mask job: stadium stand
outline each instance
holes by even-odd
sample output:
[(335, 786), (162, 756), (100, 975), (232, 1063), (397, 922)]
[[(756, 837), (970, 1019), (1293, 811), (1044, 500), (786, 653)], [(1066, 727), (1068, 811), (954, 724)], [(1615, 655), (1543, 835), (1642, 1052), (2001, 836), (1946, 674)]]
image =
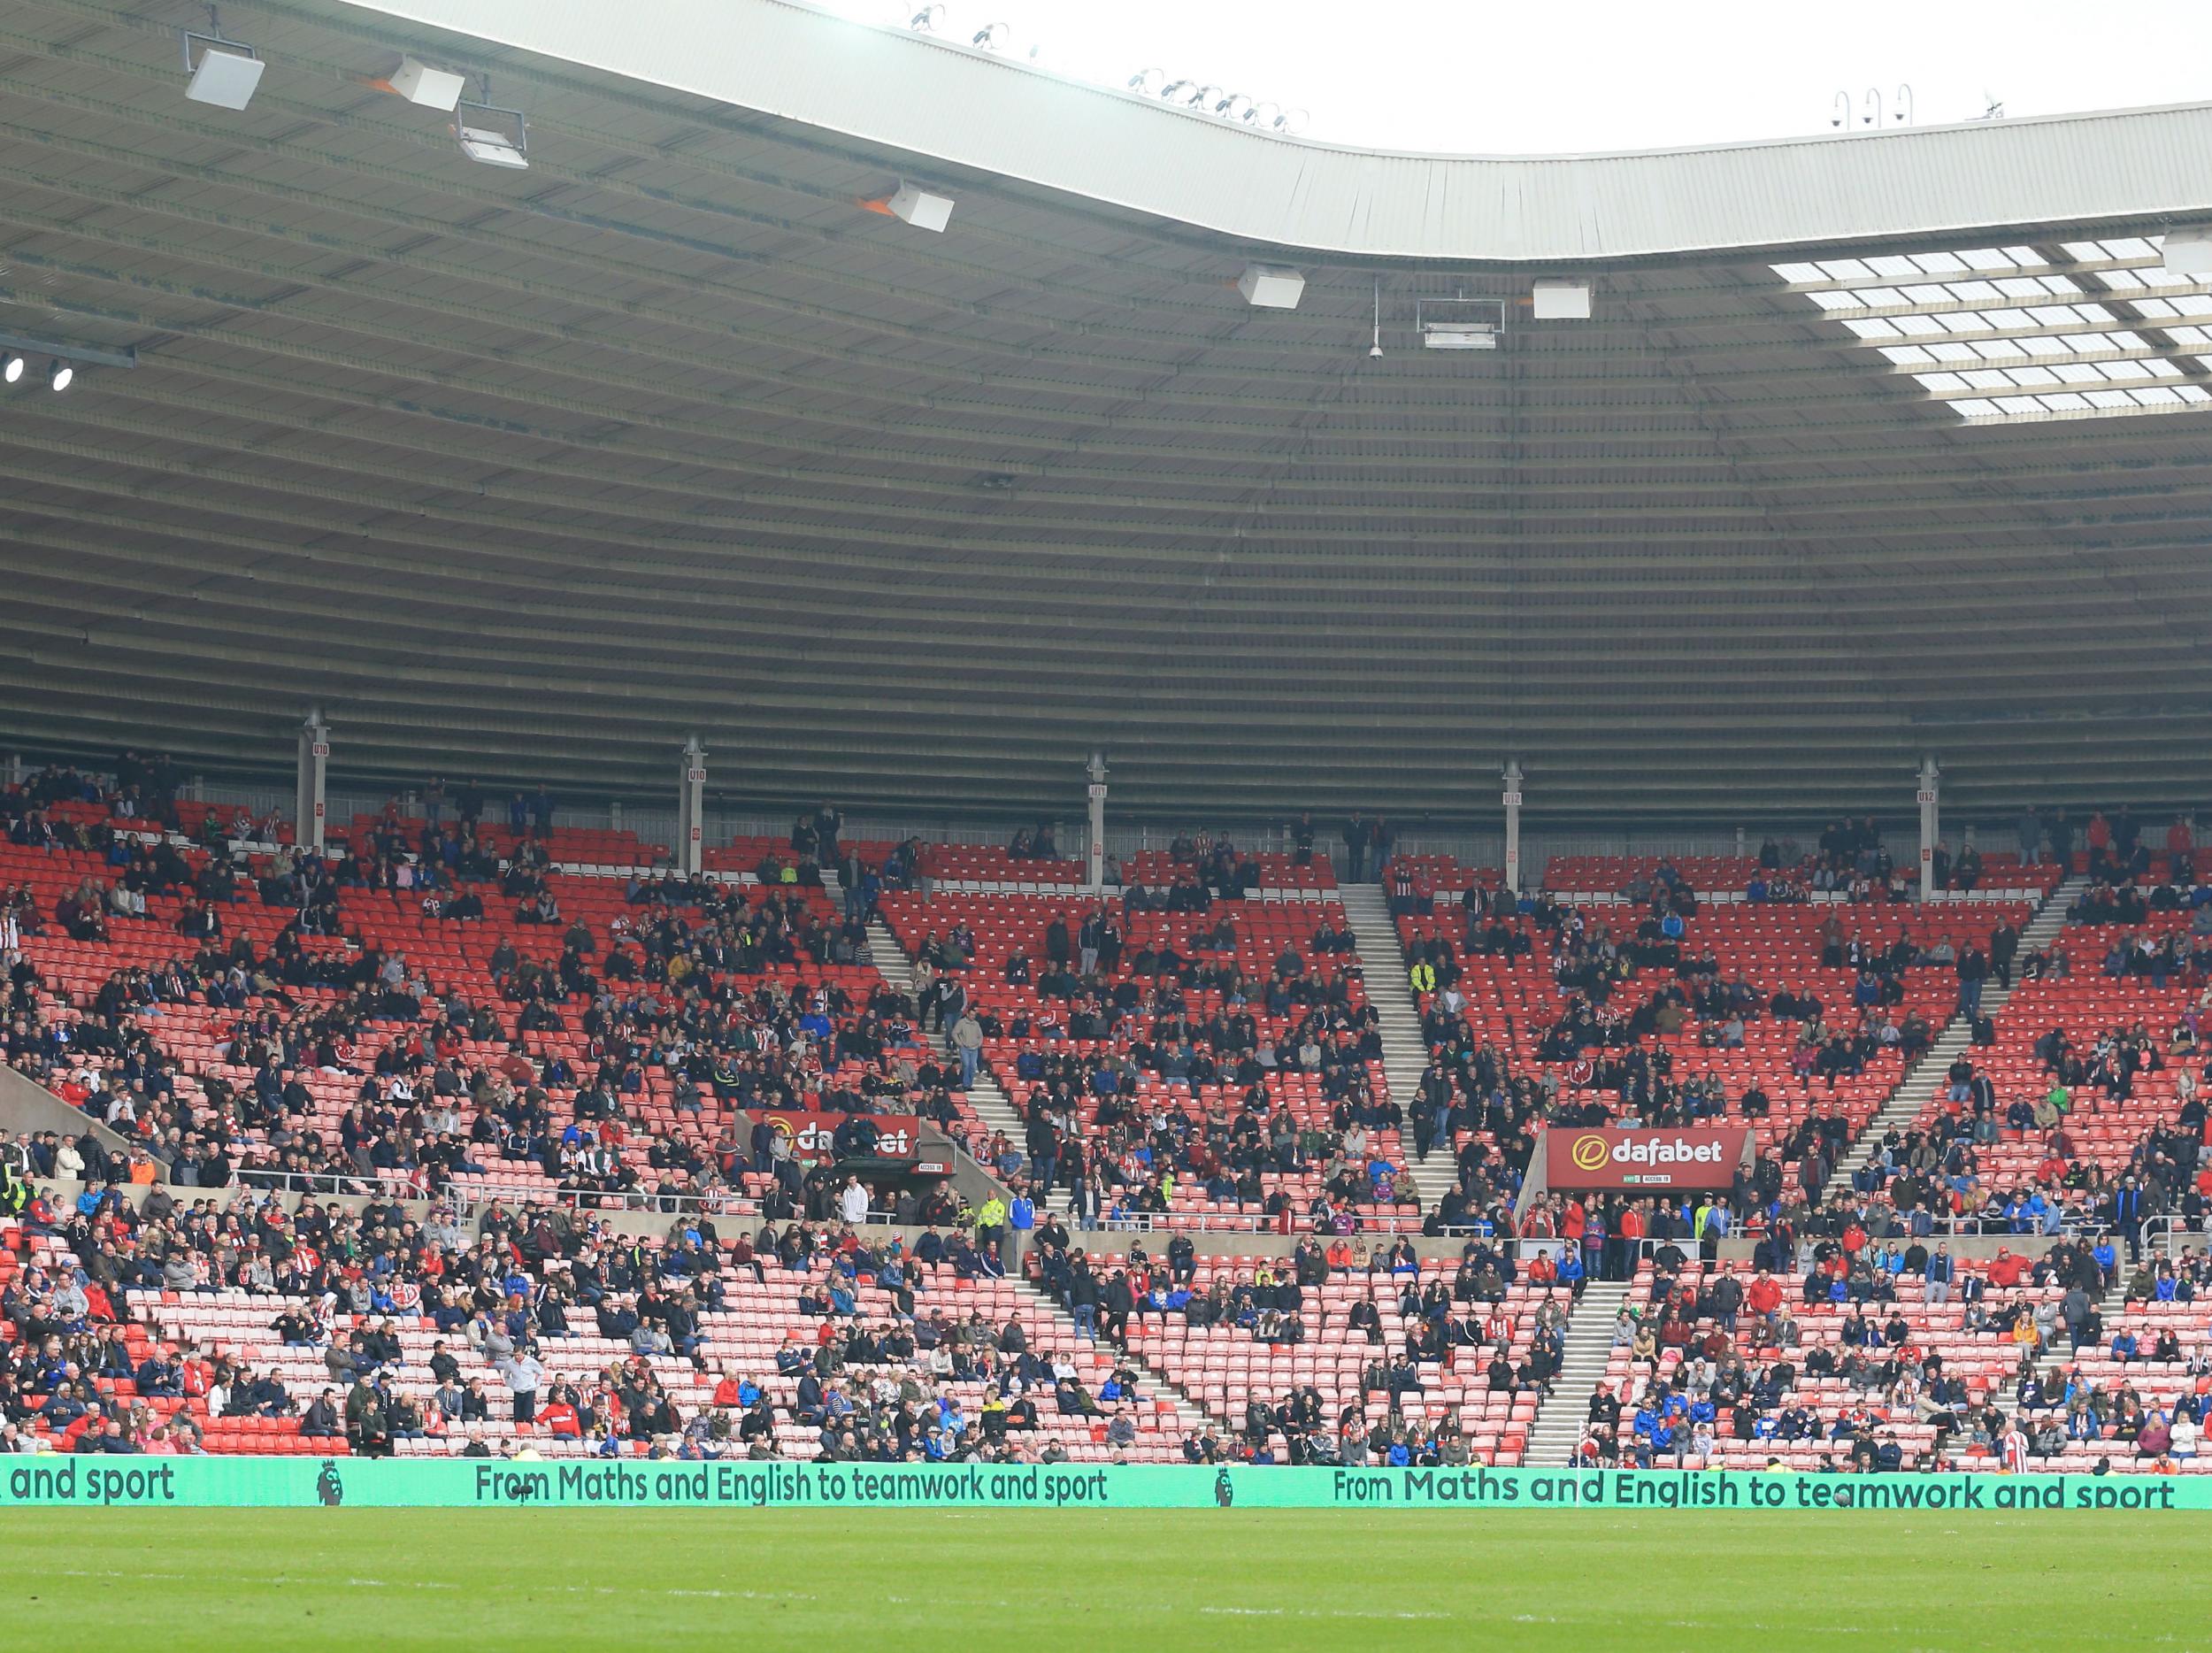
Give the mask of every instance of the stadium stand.
[(2001, 926), (2018, 926), (2030, 914), (2025, 904), (2001, 903), (1923, 910), (1784, 904), (1708, 905), (1686, 893), (1622, 910), (1475, 902), (1455, 911), (1402, 911), (1397, 923), (1416, 976), (1427, 1043), (1444, 1051), (1455, 1096), (1453, 1141), (1463, 1140), (1475, 1102), (1509, 1073), (1586, 1124), (1630, 1116), (1661, 1124), (1742, 1116), (1803, 1191), (1818, 1194), (1837, 1156), (1862, 1132), (1959, 1001), (1956, 933), (1975, 949)]
[(1519, 1464), (1539, 1402), (1556, 1372), (1571, 1300), (1555, 1283), (1523, 1281), (1509, 1252), (1471, 1242), (1459, 1261), (1417, 1257), (1409, 1247), (1304, 1240), (1290, 1257), (1201, 1257), (1181, 1235), (1157, 1258), (1138, 1242), (1125, 1251), (1063, 1254), (1041, 1247), (1038, 1273), (1045, 1288), (1071, 1304), (1125, 1288), (1136, 1305), (1106, 1327), (1190, 1395), (1257, 1461), (1361, 1465), (1417, 1462)]
[[(556, 874), (534, 838), (506, 863), (406, 859), (397, 847), (419, 829), (394, 819), (335, 860), (141, 842), (110, 819), (72, 826), (70, 842), (39, 841), (34, 810), (16, 816), (0, 866), (25, 969), (8, 1037), (10, 1059), (137, 1142), (181, 1180), (220, 1187), (226, 1181), (534, 1197), (558, 1191), (622, 1203), (637, 1195), (714, 1195), (726, 1211), (757, 1210), (767, 1169), (730, 1131), (740, 1108), (824, 1102), (834, 1111), (950, 1114), (941, 1069), (896, 1013), (856, 935), (823, 890)], [(122, 890), (143, 911), (116, 909)]]
[(1579, 1460), (1664, 1466), (1872, 1470), (2150, 1467), (2195, 1472), (2212, 1467), (2195, 1449), (2212, 1388), (2212, 1355), (2193, 1303), (2207, 1279), (2203, 1257), (2193, 1252), (2126, 1276), (2113, 1246), (2059, 1240), (2039, 1255), (2006, 1250), (1983, 1263), (1962, 1264), (1945, 1245), (1878, 1243), (1856, 1232), (1819, 1247), (1803, 1280), (1743, 1265), (1711, 1265), (1664, 1247), (1639, 1270), (1615, 1332), (1604, 1382), (1590, 1395)]
[(1187, 1420), (1177, 1403), (1018, 1281), (1003, 1279), (964, 1236), (924, 1230), (915, 1244), (796, 1225), (722, 1242), (706, 1220), (679, 1218), (664, 1239), (637, 1239), (544, 1207), (489, 1205), (468, 1229), (444, 1206), (419, 1224), (398, 1208), (371, 1205), (358, 1216), (303, 1198), (291, 1212), (274, 1196), (134, 1207), (118, 1194), (93, 1189), (67, 1214), (36, 1209), (0, 1261), (0, 1332), (14, 1354), (0, 1388), (0, 1412), (12, 1428), (65, 1449), (470, 1456), (528, 1446), (543, 1456), (945, 1457), (1017, 1438), (1039, 1456), (1179, 1462)]
[[(904, 952), (929, 967), (936, 1004), (922, 1006), (924, 1026), (976, 1018), (982, 1058), (1013, 1101), (1025, 1140), (1012, 1146), (1035, 1165), (1044, 1189), (1063, 1188), (1085, 1213), (1169, 1225), (1306, 1226), (1339, 1210), (1352, 1222), (1420, 1226), (1397, 1132), (1403, 1112), (1389, 1096), (1374, 1019), (1341, 908), (1328, 903), (1214, 902), (1208, 888), (1190, 880), (1154, 894), (1133, 882), (1112, 904), (1084, 896), (887, 893), (883, 917)], [(972, 1137), (989, 1135), (987, 1121), (971, 1111), (963, 1120)]]
[[(996, 847), (841, 840), (803, 819), (788, 838), (733, 841), (729, 871), (687, 880), (634, 834), (517, 823), (357, 816), (326, 859), (291, 853), (276, 825), (56, 769), (9, 794), (0, 873), (12, 950), (9, 1057), (130, 1144), (47, 1135), (0, 1152), (19, 1172), (84, 1179), (81, 1208), (28, 1205), (0, 1272), (11, 1426), (82, 1450), (897, 1457), (988, 1451), (1087, 1460), (1514, 1464), (1530, 1460), (1542, 1412), (1582, 1403), (1562, 1376), (1617, 1303), (1649, 1304), (1657, 1365), (1638, 1355), (1632, 1319), (1601, 1368), (1628, 1411), (1618, 1442), (1578, 1442), (1586, 1455), (1757, 1464), (2001, 1462), (2012, 1445), (2070, 1464), (2189, 1452), (2212, 1361), (2188, 1318), (2204, 1263), (2140, 1247), (2204, 1219), (2199, 1003), (2212, 928), (2185, 848), (2157, 865), (2093, 845), (2057, 942), (2021, 955), (2019, 937), (2061, 867), (1984, 875), (1939, 907), (1909, 904), (1878, 864), (1848, 887), (1709, 900), (1691, 880), (1774, 868), (1639, 858), (1564, 868), (1561, 891), (1510, 902), (1486, 873), (1443, 856), (1395, 857), (1382, 873), (1434, 1064), (1407, 1119), (1386, 1075), (1364, 967), (1325, 863), (1192, 842), (1134, 857), (1102, 902)], [(893, 1203), (737, 1130), (742, 1109), (806, 1102), (934, 1118), (1018, 1190), (1046, 1182), (1021, 1273), (1000, 1272), (1004, 1216), (903, 1197), (918, 1243), (839, 1225)], [(1738, 1117), (1757, 1126), (1759, 1166), (1721, 1197), (1735, 1261), (1703, 1256), (1697, 1215), (1655, 1199), (1516, 1198), (1536, 1124)], [(1913, 1111), (1824, 1200), (1825, 1175), (1961, 1003), (1971, 952), (2000, 982), (1968, 1063), (1896, 1093)], [(2028, 1387), (2016, 1329), (2079, 1310), (2068, 1287), (2095, 1288), (2096, 1333)], [(2042, 1246), (2057, 1248), (2019, 1281), (1978, 1257), (1938, 1295), (1923, 1253), (1991, 1234)], [(1791, 1303), (1771, 1349), (1717, 1308), (1754, 1279), (1753, 1246)], [(1022, 1128), (1007, 1141), (961, 1083), (963, 1012)], [(1425, 1211), (1405, 1173), (1406, 1132), (1449, 1142), (1459, 1186)], [(607, 1214), (689, 1202), (643, 1236), (605, 1227)], [(889, 982), (871, 960), (877, 915), (912, 966)], [(552, 1423), (515, 1414), (515, 1376), (537, 1383)], [(1237, 1248), (1259, 1230), (1305, 1236), (1289, 1257)], [(1455, 1257), (1407, 1235), (1472, 1230)]]

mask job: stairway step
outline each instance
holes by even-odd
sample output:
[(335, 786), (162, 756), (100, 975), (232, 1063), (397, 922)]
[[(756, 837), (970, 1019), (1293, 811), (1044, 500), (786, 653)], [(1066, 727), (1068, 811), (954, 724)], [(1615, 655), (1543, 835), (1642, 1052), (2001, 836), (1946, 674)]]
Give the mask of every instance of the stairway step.
[[(1970, 1029), (1963, 1019), (1954, 1016), (1938, 1033), (1928, 1051), (1905, 1073), (1854, 1143), (1839, 1159), (1823, 1192), (1826, 1196), (1849, 1188), (1851, 1177), (1870, 1163), (1878, 1144), (1891, 1131), (1902, 1131), (1919, 1115), (1934, 1093), (1930, 1080), (1941, 1073), (1970, 1042)], [(2085, 877), (2068, 876), (2037, 908), (2022, 934), (2022, 954), (2044, 947), (2064, 928), (2066, 911), (2087, 883)], [(1994, 987), (1984, 989), (1983, 1010), (1993, 1018), (2009, 1000), (2010, 990)]]

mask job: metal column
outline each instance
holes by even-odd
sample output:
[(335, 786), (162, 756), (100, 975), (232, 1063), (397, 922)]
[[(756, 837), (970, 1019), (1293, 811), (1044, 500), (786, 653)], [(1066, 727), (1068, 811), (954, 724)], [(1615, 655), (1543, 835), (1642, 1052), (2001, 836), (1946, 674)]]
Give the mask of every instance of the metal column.
[(1924, 903), (1935, 895), (1935, 850), (1940, 836), (1939, 782), (1940, 773), (1933, 756), (1924, 757), (1919, 773), (1916, 796), (1920, 821), (1920, 863), (1919, 899)]
[(1520, 816), (1523, 799), (1522, 786), (1524, 776), (1517, 759), (1509, 758), (1502, 772), (1505, 826), (1504, 874), (1507, 889), (1517, 897), (1522, 889), (1520, 834)]
[(688, 877), (702, 872), (703, 846), (703, 791), (706, 780), (705, 759), (708, 755), (696, 733), (689, 736), (683, 750), (680, 781), (676, 853), (680, 872)]
[(1103, 893), (1105, 853), (1104, 824), (1108, 773), (1102, 753), (1094, 750), (1087, 765), (1088, 838), (1087, 855), (1087, 888), (1093, 894)]
[(320, 706), (315, 706), (303, 722), (299, 734), (295, 820), (295, 845), (304, 850), (319, 852), (325, 847), (326, 816), (326, 775), (330, 734)]

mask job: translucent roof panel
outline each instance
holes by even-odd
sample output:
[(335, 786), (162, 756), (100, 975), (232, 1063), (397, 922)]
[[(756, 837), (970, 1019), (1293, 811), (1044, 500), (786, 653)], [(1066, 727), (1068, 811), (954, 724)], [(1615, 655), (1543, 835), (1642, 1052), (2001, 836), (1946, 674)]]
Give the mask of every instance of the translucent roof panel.
[(2212, 398), (2212, 282), (2187, 282), (2166, 273), (2158, 239), (2124, 237), (2068, 242), (2060, 249), (2020, 246), (1924, 250), (1773, 265), (1773, 273), (1962, 419), (2102, 416), (2204, 407)]

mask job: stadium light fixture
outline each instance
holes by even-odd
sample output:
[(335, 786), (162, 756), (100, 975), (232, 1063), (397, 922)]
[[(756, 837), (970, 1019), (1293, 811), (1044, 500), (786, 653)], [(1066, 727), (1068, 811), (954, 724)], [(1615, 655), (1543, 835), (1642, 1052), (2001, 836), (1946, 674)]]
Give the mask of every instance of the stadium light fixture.
[(937, 233), (945, 231), (956, 202), (950, 196), (936, 194), (902, 181), (899, 188), (888, 196), (862, 200), (859, 204), (864, 210), (895, 218), (911, 227)]
[(1430, 300), (1417, 307), (1417, 320), (1425, 349), (1440, 350), (1495, 350), (1504, 330), (1505, 307), (1501, 300)]
[(997, 21), (985, 25), (975, 32), (971, 40), (971, 44), (979, 49), (995, 52), (1002, 50), (1010, 40), (1011, 33), (1010, 26), (1003, 21)]
[(908, 27), (915, 32), (934, 35), (940, 31), (945, 22), (947, 12), (944, 4), (928, 4), (919, 8), (910, 16)]
[(457, 104), (453, 130), (460, 149), (468, 158), (481, 164), (515, 170), (528, 169), (526, 125), (523, 111), (464, 99)]
[(2163, 274), (2193, 281), (2212, 276), (2212, 226), (2170, 228), (2162, 238), (2162, 262)]
[(465, 76), (460, 73), (435, 68), (411, 57), (403, 58), (399, 66), (384, 81), (374, 84), (416, 104), (450, 114), (457, 110), (465, 88)]
[[(223, 38), (215, 8), (209, 7), (209, 32), (181, 31), (182, 63), (190, 78), (185, 93), (189, 100), (240, 111), (248, 107), (265, 68), (253, 46)], [(200, 47), (198, 60), (195, 63), (194, 45)]]
[(1292, 268), (1256, 264), (1246, 266), (1237, 283), (1237, 288), (1252, 307), (1284, 310), (1296, 310), (1305, 284), (1302, 273)]
[(50, 388), (58, 391), (68, 388), (82, 366), (96, 365), (127, 370), (136, 368), (137, 358), (134, 349), (112, 350), (67, 341), (0, 333), (0, 383), (11, 386), (28, 382), (30, 359), (44, 358), (50, 361), (46, 381)]
[(1130, 77), (1126, 83), (1128, 89), (1148, 97), (1158, 96), (1165, 83), (1164, 71), (1156, 67), (1144, 68)]
[(1541, 280), (1533, 282), (1532, 304), (1533, 319), (1586, 320), (1592, 317), (1592, 288), (1590, 282), (1578, 281)]

